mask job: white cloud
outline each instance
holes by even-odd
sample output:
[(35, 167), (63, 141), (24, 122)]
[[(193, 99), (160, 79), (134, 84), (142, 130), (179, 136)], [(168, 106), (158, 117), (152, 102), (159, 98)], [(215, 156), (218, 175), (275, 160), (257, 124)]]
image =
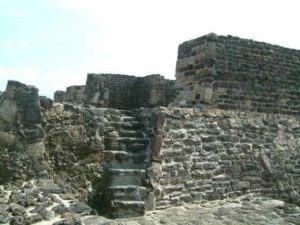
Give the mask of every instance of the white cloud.
[(29, 76), (36, 76), (36, 70), (33, 66), (29, 66), (21, 68), (13, 68), (4, 66), (0, 66), (0, 73), (1, 77), (4, 76), (21, 76), (25, 74), (27, 74)]
[[(30, 66), (19, 68), (15, 68), (3, 66), (0, 65), (0, 72), (1, 80), (17, 80), (28, 84), (38, 78), (38, 74), (36, 68), (32, 66)], [(3, 90), (4, 88), (2, 87), (1, 89)], [(7, 84), (2, 84), (2, 83), (0, 84), (5, 85)]]
[(53, 0), (58, 6), (77, 13), (98, 22), (99, 26), (94, 28), (105, 31), (98, 37), (90, 37), (91, 43), (99, 51), (98, 71), (127, 73), (141, 75), (152, 73), (161, 73), (170, 78), (174, 78), (175, 66), (178, 45), (187, 40), (212, 32), (223, 35), (229, 34), (238, 36), (300, 49), (300, 30), (295, 28), (300, 20), (300, 15), (297, 11), (300, 5), (299, 1), (287, 0), (277, 0), (269, 1), (253, 0), (249, 1), (231, 0), (226, 1), (218, 0), (203, 1), (195, 0), (153, 0), (149, 1), (143, 0), (112, 0), (108, 1), (98, 0)]
[(35, 67), (31, 66), (28, 66), (20, 68), (15, 68), (11, 67), (3, 66), (0, 65), (0, 75), (1, 79), (0, 86), (0, 91), (4, 91), (6, 87), (6, 82), (9, 80), (14, 80), (22, 82), (26, 84), (34, 85), (37, 86), (36, 80), (37, 82), (38, 78), (38, 73)]
[[(54, 70), (42, 71), (40, 73), (41, 81), (40, 86), (46, 87), (44, 89), (40, 89), (42, 94), (43, 93), (49, 95), (48, 93), (52, 94), (57, 90), (65, 90), (67, 86), (76, 85), (85, 85), (87, 72), (83, 71), (79, 71), (63, 69), (58, 69)], [(46, 86), (45, 82), (47, 82)]]
[[(220, 0), (201, 1), (197, 0), (153, 0), (149, 1), (143, 0), (111, 0), (107, 1), (101, 0), (52, 0), (56, 5), (66, 10), (74, 12), (82, 16), (84, 23), (90, 20), (93, 21), (94, 30), (85, 34), (87, 47), (97, 51), (89, 56), (83, 56), (74, 49), (78, 57), (89, 57), (86, 65), (79, 70), (69, 69), (70, 64), (60, 68), (43, 70), (42, 68), (30, 66), (21, 68), (11, 68), (0, 66), (0, 74), (1, 80), (13, 79), (37, 86), (40, 90), (40, 94), (52, 97), (54, 90), (63, 89), (67, 86), (84, 84), (86, 79), (86, 73), (90, 72), (119, 73), (137, 75), (145, 75), (153, 73), (160, 73), (169, 78), (174, 78), (178, 45), (184, 41), (212, 32), (219, 34), (230, 34), (238, 36), (300, 49), (300, 30), (296, 28), (300, 19), (300, 14), (296, 11), (300, 8), (298, 1), (287, 0), (283, 1), (275, 0), (271, 2), (258, 0), (247, 1), (233, 0), (224, 1)], [(9, 41), (0, 44), (5, 48), (27, 49), (31, 46), (28, 42), (21, 40)], [(60, 34), (44, 33), (43, 40), (48, 38), (51, 42), (56, 37), (60, 38)], [(22, 15), (22, 11), (11, 12), (0, 10), (0, 14)], [(0, 86), (0, 91), (5, 88)], [(35, 42), (30, 38), (31, 43)]]
[(27, 15), (27, 12), (25, 10), (19, 9), (0, 9), (0, 14), (13, 17), (22, 17)]
[(1, 46), (5, 49), (18, 49), (25, 50), (30, 48), (30, 46), (29, 42), (25, 41), (16, 41), (9, 40), (5, 41), (1, 43), (0, 42), (0, 46)]
[(29, 49), (29, 47), (30, 47), (28, 42), (24, 41), (20, 41), (17, 43), (17, 47), (20, 49)]
[(52, 98), (54, 91), (59, 90), (65, 90), (67, 86), (76, 85), (84, 85), (86, 80), (86, 73), (79, 71), (69, 71), (64, 69), (56, 70), (45, 70), (39, 69), (33, 66), (29, 66), (18, 68), (9, 67), (0, 65), (0, 75), (1, 79), (0, 86), (0, 91), (5, 90), (7, 80), (16, 80), (23, 83), (36, 86), (40, 90), (39, 93), (41, 95), (45, 95)]
[(122, 1), (118, 0), (104, 1), (89, 0), (85, 1), (79, 0), (72, 1), (68, 0), (56, 1), (59, 6), (83, 15), (99, 23), (98, 27), (94, 27), (104, 32), (99, 33), (97, 37), (90, 37), (90, 42), (96, 50), (97, 48), (99, 58), (92, 70), (102, 72), (131, 74), (140, 76), (155, 73), (160, 73), (170, 78), (174, 78), (174, 74), (176, 58), (177, 48), (180, 42), (180, 34), (173, 35), (177, 31), (176, 18), (172, 24), (172, 20), (176, 17), (176, 11), (172, 10), (166, 11), (166, 7), (172, 9), (168, 2), (154, 0), (146, 2), (134, 0)]
[[(145, 0), (112, 0), (108, 1), (100, 0), (52, 0), (59, 6), (72, 11), (83, 14), (105, 26), (108, 36), (122, 42), (123, 38), (129, 35), (133, 40), (136, 37), (144, 37), (143, 34), (151, 34), (150, 38), (142, 40), (150, 44), (154, 35), (162, 39), (161, 44), (165, 41), (173, 39), (181, 42), (211, 32), (215, 32), (219, 34), (228, 34), (239, 35), (243, 37), (256, 39), (268, 42), (272, 42), (300, 48), (299, 39), (299, 30), (295, 29), (298, 25), (300, 18), (298, 11), (300, 4), (298, 1), (290, 0), (277, 0), (269, 1), (253, 0), (249, 1), (231, 0), (226, 1), (218, 0), (203, 1), (195, 0), (153, 0), (149, 1)], [(157, 43), (157, 40), (154, 41), (153, 45)], [(119, 33), (119, 36), (112, 36)]]
[(2, 43), (1, 44), (2, 47), (6, 49), (10, 49), (14, 47), (14, 45), (13, 41), (9, 40), (7, 41), (6, 41)]

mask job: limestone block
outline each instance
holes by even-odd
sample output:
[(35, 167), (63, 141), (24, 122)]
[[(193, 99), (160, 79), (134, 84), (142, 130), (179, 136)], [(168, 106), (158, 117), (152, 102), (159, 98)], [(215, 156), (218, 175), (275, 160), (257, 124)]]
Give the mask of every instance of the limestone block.
[(52, 107), (53, 101), (51, 99), (44, 96), (40, 96), (39, 99), (41, 107), (45, 109), (50, 109)]
[(213, 92), (212, 88), (206, 88), (204, 92), (204, 101), (207, 103), (211, 103), (212, 99), (212, 96)]
[[(12, 123), (16, 121), (17, 117), (18, 107), (16, 103), (8, 98), (5, 97), (5, 98), (1, 104), (0, 107), (0, 118), (4, 120), (4, 121), (8, 123)], [(6, 97), (6, 94), (5, 95)]]
[(60, 103), (54, 103), (53, 105), (53, 109), (56, 115), (61, 115), (63, 113), (64, 109), (64, 105)]
[(45, 150), (45, 145), (43, 141), (38, 141), (40, 142), (31, 143), (33, 144), (28, 144), (28, 145), (26, 150), (29, 155), (35, 159), (38, 159), (43, 158), (43, 153), (44, 155), (46, 148)]
[(0, 143), (6, 145), (13, 145), (17, 143), (17, 139), (15, 135), (5, 132), (0, 131)]
[(40, 109), (40, 105), (39, 102), (29, 102), (25, 104), (23, 104), (22, 117), (23, 115), (23, 122), (30, 123), (28, 124), (35, 123), (41, 123), (42, 118)]
[(248, 181), (232, 181), (231, 183), (233, 190), (246, 190), (250, 189), (250, 182)]

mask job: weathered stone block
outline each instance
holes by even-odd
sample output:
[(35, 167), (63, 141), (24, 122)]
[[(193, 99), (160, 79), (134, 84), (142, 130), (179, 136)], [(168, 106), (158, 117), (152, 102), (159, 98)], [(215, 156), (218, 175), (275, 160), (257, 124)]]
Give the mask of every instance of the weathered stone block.
[(205, 172), (195, 171), (191, 173), (192, 178), (196, 180), (202, 180), (211, 179), (213, 176), (214, 175), (210, 172)]
[(216, 168), (216, 164), (214, 163), (205, 162), (204, 164), (203, 162), (203, 169), (206, 170), (214, 170)]
[(162, 167), (162, 171), (171, 171), (178, 170), (182, 167), (181, 164), (177, 163), (173, 163), (175, 164), (164, 164)]
[(203, 136), (201, 138), (202, 143), (203, 142), (214, 142), (218, 139), (217, 138), (216, 136), (205, 136), (207, 137)]
[(249, 190), (250, 188), (250, 182), (248, 181), (232, 181), (231, 183), (233, 190)]
[(218, 152), (222, 150), (223, 148), (222, 144), (220, 143), (205, 143), (207, 144), (203, 144), (202, 147), (205, 151), (214, 152)]

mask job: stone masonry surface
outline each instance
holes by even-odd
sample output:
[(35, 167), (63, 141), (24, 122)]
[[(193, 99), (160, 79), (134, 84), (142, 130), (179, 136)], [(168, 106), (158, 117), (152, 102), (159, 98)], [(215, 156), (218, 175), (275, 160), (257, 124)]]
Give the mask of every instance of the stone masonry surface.
[[(0, 96), (0, 223), (13, 225), (32, 224), (46, 220), (52, 225), (125, 224), (299, 224), (300, 207), (300, 69), (300, 51), (234, 37), (210, 34), (179, 45), (176, 78), (176, 82), (167, 80), (159, 75), (141, 77), (107, 74), (89, 74), (85, 86), (72, 86), (63, 91), (56, 91), (54, 102), (46, 97), (38, 96), (38, 89), (15, 81), (9, 81), (6, 90)], [(122, 218), (145, 215), (144, 217), (127, 219), (111, 220), (102, 217)], [(148, 212), (156, 209), (161, 211)]]
[(142, 107), (148, 107), (167, 106), (175, 97), (174, 80), (168, 80), (160, 75), (151, 75), (143, 77), (138, 77), (126, 75), (114, 74), (88, 74), (86, 84), (85, 86), (71, 86), (67, 88), (66, 92), (60, 91), (56, 91), (54, 97), (54, 101), (59, 102), (63, 102), (63, 101), (76, 104), (87, 105), (92, 105), (98, 107), (105, 107), (121, 109), (134, 109)]
[(151, 75), (144, 77), (140, 77), (112, 74), (88, 74), (86, 85), (86, 104), (91, 104), (96, 106), (107, 107), (122, 109), (132, 109), (142, 107), (154, 107), (162, 105), (166, 106), (171, 101), (175, 94), (173, 87), (174, 81), (167, 80), (159, 75)]
[(54, 101), (57, 102), (62, 103), (65, 99), (66, 92), (64, 91), (55, 91), (54, 96)]
[(177, 97), (174, 105), (185, 107), (202, 107), (209, 105), (222, 109), (233, 109), (271, 113), (278, 113), (294, 115), (299, 115), (300, 109), (300, 51), (286, 48), (261, 42), (230, 36), (218, 36), (214, 34), (210, 34), (190, 41), (185, 42), (179, 46), (176, 72), (177, 84)]
[(79, 104), (84, 102), (84, 98), (85, 86), (83, 85), (79, 86), (72, 86), (68, 87), (66, 91), (66, 95), (64, 97), (64, 101), (69, 102), (71, 102), (75, 104)]
[(250, 112), (238, 112), (210, 109), (206, 110), (173, 108), (165, 111), (164, 140), (160, 150), (161, 158), (161, 170), (158, 176), (159, 180), (154, 192), (157, 196), (157, 208), (164, 208), (171, 205), (181, 204), (185, 202), (199, 202), (206, 200), (222, 199), (232, 197), (250, 192), (256, 192), (294, 202), (299, 202), (300, 178), (300, 118), (291, 116)]

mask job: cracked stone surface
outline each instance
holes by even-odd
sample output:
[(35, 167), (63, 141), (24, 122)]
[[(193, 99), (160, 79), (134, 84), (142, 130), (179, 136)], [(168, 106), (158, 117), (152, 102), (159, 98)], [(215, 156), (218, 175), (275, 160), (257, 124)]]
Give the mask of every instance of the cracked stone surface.
[(93, 215), (94, 213), (87, 205), (73, 198), (71, 194), (63, 193), (65, 192), (54, 185), (50, 180), (44, 181), (37, 180), (25, 183), (19, 186), (11, 185), (1, 186), (0, 191), (0, 224), (10, 225), (17, 224), (54, 225), (62, 225), (64, 224), (73, 225), (159, 225), (163, 224), (170, 225), (179, 225), (183, 224), (192, 225), (217, 225), (221, 224), (230, 225), (263, 225), (267, 224), (286, 225), (300, 225), (300, 207), (283, 201), (261, 196), (257, 194), (250, 194), (235, 198), (205, 202), (197, 204), (188, 204), (178, 207), (173, 207), (162, 210), (147, 212), (145, 216), (132, 218), (111, 220), (101, 216)]
[(179, 207), (173, 207), (168, 209), (151, 212), (149, 212), (143, 217), (119, 220), (110, 220), (100, 217), (82, 218), (83, 224), (90, 225), (98, 224), (105, 225), (158, 225), (163, 224), (178, 225), (182, 224), (191, 225), (239, 225), (257, 225), (274, 224), (279, 225), (296, 224), (296, 225), (300, 224), (300, 208), (292, 204), (289, 204), (282, 201), (255, 195), (247, 195), (238, 198), (208, 202), (201, 204), (191, 204)]

